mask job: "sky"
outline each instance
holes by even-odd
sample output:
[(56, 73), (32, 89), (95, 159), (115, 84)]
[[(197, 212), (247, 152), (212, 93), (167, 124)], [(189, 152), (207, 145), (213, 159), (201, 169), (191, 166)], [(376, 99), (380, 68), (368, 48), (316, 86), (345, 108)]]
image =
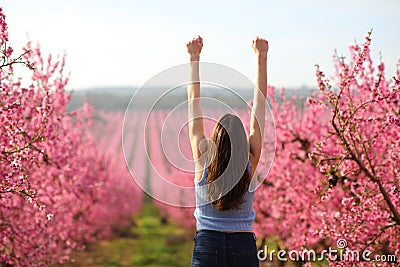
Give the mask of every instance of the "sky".
[(39, 43), (45, 53), (66, 54), (66, 67), (70, 74), (69, 88), (75, 90), (95, 87), (140, 86), (158, 73), (176, 65), (187, 63), (189, 58), (186, 49), (186, 43), (199, 34), (204, 38), (204, 44), (201, 61), (223, 64), (238, 71), (255, 81), (256, 59), (251, 47), (251, 40), (255, 35), (269, 40), (268, 81), (271, 85), (288, 87), (315, 86), (315, 63), (329, 74), (333, 75), (332, 56), (336, 48), (339, 54), (348, 55), (348, 46), (355, 42), (362, 43), (368, 31), (373, 27), (372, 44), (372, 55), (375, 61), (379, 61), (379, 52), (386, 64), (388, 77), (393, 76), (400, 53), (400, 36), (398, 32), (400, 24), (400, 0), (382, 0), (286, 1), (220, 1), (210, 0), (196, 1), (172, 0), (168, 1), (144, 0), (139, 1), (117, 0), (1, 0), (8, 24), (11, 44), (17, 52), (28, 40)]

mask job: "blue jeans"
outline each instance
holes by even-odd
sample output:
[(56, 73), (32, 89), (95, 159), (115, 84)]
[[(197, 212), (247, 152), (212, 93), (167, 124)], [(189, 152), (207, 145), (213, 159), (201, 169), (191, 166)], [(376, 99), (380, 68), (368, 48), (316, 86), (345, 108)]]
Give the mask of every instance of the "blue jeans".
[(255, 235), (251, 232), (235, 232), (231, 233), (208, 230), (201, 230), (196, 232), (194, 239), (195, 241), (190, 267), (259, 267), (259, 262), (257, 256), (257, 250), (255, 240)]

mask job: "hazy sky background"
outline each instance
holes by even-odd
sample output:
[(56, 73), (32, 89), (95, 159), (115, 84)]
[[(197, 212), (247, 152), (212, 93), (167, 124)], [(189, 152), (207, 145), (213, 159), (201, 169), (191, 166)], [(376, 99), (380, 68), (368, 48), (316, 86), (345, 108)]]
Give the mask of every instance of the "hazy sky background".
[(389, 77), (393, 76), (397, 61), (400, 57), (400, 37), (398, 33), (400, 24), (400, 1), (396, 0), (276, 1), (186, 1), (179, 1), (69, 0), (3, 0), (1, 5), (6, 15), (9, 27), (10, 41), (16, 51), (29, 39), (41, 44), (44, 51), (58, 54), (67, 53), (67, 68), (71, 73), (70, 88), (77, 89), (110, 86), (140, 86), (154, 75), (170, 67), (187, 62), (186, 43), (199, 33), (204, 39), (204, 46), (201, 60), (223, 64), (236, 69), (254, 81), (255, 75), (255, 58), (251, 46), (251, 39), (256, 35), (267, 38), (270, 42), (269, 63), (269, 83), (276, 86), (298, 87), (315, 85), (314, 71), (316, 62), (329, 74), (333, 74), (332, 57), (335, 47), (341, 54), (348, 55), (348, 46), (356, 41), (360, 44), (369, 30), (373, 28), (372, 56), (378, 61), (380, 50), (387, 65), (387, 73)]

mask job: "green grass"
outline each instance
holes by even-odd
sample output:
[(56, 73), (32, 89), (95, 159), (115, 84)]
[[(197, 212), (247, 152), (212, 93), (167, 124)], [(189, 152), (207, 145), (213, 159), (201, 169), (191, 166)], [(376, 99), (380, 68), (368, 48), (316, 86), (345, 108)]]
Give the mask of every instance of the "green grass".
[(129, 237), (121, 237), (110, 240), (102, 241), (90, 246), (87, 251), (77, 252), (72, 255), (77, 261), (74, 263), (70, 263), (54, 266), (132, 266), (161, 267), (159, 266), (172, 267), (189, 266), (193, 247), (193, 234), (186, 231), (174, 223), (162, 224), (160, 219), (160, 215), (157, 209), (153, 204), (150, 198), (146, 197), (142, 210), (140, 213), (133, 217), (134, 225), (130, 230)]

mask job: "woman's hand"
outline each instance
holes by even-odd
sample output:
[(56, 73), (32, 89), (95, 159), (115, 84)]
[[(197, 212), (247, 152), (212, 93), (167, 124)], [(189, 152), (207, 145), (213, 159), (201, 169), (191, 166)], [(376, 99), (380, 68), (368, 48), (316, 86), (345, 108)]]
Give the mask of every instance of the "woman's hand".
[(203, 41), (201, 37), (199, 36), (198, 36), (188, 43), (187, 44), (187, 50), (190, 55), (191, 61), (198, 61), (200, 56), (201, 51), (203, 46)]
[(269, 47), (268, 42), (267, 40), (257, 37), (255, 37), (252, 42), (252, 45), (253, 49), (258, 56), (266, 57), (268, 52)]

